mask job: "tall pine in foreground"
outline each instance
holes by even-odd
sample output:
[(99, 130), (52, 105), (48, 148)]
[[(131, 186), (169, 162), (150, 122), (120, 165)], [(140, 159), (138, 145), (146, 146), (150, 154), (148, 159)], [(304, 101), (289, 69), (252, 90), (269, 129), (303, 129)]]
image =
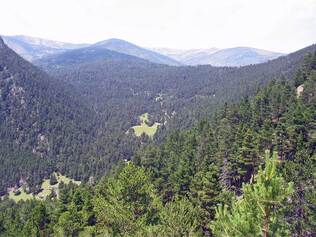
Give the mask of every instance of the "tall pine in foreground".
[(284, 204), (293, 192), (292, 183), (287, 183), (277, 172), (277, 165), (278, 161), (276, 152), (270, 159), (268, 151), (266, 157), (265, 168), (260, 168), (258, 173), (255, 177), (255, 183), (250, 183), (244, 184), (242, 188), (243, 194), (241, 198), (234, 199), (230, 208), (226, 205), (219, 206), (216, 210), (216, 220), (212, 222), (211, 227), (217, 237), (243, 237), (248, 236), (250, 237), (289, 236), (288, 228), (285, 221), (282, 208)]
[(107, 236), (140, 236), (147, 226), (154, 224), (157, 218), (157, 209), (160, 205), (160, 201), (157, 197), (155, 188), (150, 181), (143, 168), (135, 166), (132, 162), (126, 164), (118, 174), (117, 177), (113, 177), (100, 183), (97, 189), (96, 196), (94, 200), (94, 208), (96, 213), (97, 223), (97, 231)]

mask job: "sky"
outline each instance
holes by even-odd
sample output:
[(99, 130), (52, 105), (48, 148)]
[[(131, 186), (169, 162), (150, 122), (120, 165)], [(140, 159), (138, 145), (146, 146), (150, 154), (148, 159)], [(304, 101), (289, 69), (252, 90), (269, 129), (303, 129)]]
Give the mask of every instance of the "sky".
[(247, 46), (287, 53), (300, 49), (316, 42), (316, 0), (0, 0), (0, 35), (26, 35), (61, 41), (76, 43), (92, 43), (111, 38), (120, 38), (145, 47), (160, 47), (184, 49), (199, 48), (226, 48), (240, 46)]

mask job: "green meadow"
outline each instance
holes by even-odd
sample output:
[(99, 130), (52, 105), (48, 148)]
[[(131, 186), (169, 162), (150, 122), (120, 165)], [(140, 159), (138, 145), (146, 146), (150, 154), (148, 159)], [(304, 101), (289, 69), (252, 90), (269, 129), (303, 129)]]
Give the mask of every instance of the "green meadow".
[(141, 115), (140, 114), (139, 118), (142, 124), (131, 127), (135, 130), (134, 131), (135, 135), (139, 137), (144, 133), (145, 134), (152, 138), (156, 132), (160, 123), (155, 122), (152, 126), (148, 126), (147, 121), (148, 123), (148, 118), (149, 114), (147, 113), (145, 113)]
[(76, 181), (72, 179), (60, 174), (60, 173), (55, 172), (56, 180), (57, 178), (57, 183), (53, 185), (50, 184), (49, 179), (44, 179), (42, 185), (41, 184), (42, 191), (39, 193), (35, 195), (31, 193), (29, 194), (24, 191), (22, 187), (21, 187), (17, 190), (21, 193), (17, 195), (14, 193), (17, 191), (11, 190), (9, 193), (9, 198), (17, 202), (21, 200), (25, 200), (23, 201), (29, 200), (34, 198), (38, 200), (45, 200), (48, 195), (50, 195), (53, 190), (56, 192), (58, 198), (58, 187), (61, 182), (68, 184), (71, 182), (75, 184), (80, 185), (81, 181)]

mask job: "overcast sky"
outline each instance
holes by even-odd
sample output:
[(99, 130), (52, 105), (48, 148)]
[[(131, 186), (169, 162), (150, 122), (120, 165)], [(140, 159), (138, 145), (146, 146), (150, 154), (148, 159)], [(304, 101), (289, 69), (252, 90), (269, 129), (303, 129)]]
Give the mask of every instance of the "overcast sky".
[(188, 49), (193, 48), (205, 48), (214, 47), (223, 48), (239, 46), (248, 46), (283, 52), (290, 52), (311, 44), (316, 43), (316, 0), (1, 0), (0, 7), (0, 34), (7, 35), (21, 34), (68, 42), (81, 43), (91, 43), (109, 38), (121, 38), (146, 47), (163, 47)]

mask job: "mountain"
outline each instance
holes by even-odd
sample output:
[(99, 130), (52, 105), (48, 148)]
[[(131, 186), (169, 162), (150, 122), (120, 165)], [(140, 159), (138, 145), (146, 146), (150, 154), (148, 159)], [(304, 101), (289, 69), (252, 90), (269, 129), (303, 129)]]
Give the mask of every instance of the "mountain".
[[(90, 52), (85, 53), (90, 54), (92, 49), (99, 50), (102, 48), (106, 49), (127, 55), (129, 55), (144, 59), (155, 63), (171, 65), (181, 65), (180, 63), (173, 59), (169, 57), (147, 49), (140, 47), (136, 45), (123, 40), (117, 39), (110, 39), (93, 44), (75, 44), (56, 41), (33, 37), (21, 35), (15, 36), (2, 36), (5, 43), (12, 49), (21, 56), (27, 60), (32, 62), (51, 55), (58, 54), (72, 50), (82, 48), (89, 48)], [(115, 55), (109, 56), (111, 57)]]
[(107, 39), (109, 40), (102, 41), (97, 43), (91, 46), (103, 47), (107, 49), (126, 54), (141, 58), (142, 58), (151, 62), (161, 64), (172, 65), (177, 66), (181, 65), (179, 62), (167, 56), (158, 53), (138, 46), (129, 42), (119, 39)]
[(246, 47), (235, 47), (237, 48), (232, 48), (220, 50), (214, 53), (208, 58), (201, 58), (200, 61), (201, 64), (209, 64), (215, 66), (242, 66), (246, 65), (262, 63), (279, 57), (284, 54), (264, 50)]
[[(220, 106), (227, 102), (237, 102), (245, 96), (253, 95), (259, 87), (265, 86), (274, 79), (283, 76), (292, 78), (296, 69), (304, 62), (304, 54), (315, 51), (316, 45), (265, 63), (237, 68), (233, 67), (191, 66), (171, 66), (151, 63), (145, 60), (116, 52), (97, 46), (83, 48), (45, 57), (35, 62), (50, 74), (48, 75), (21, 58), (2, 42), (0, 54), (1, 76), (0, 134), (1, 142), (0, 163), (5, 164), (1, 168), (1, 191), (18, 184), (21, 177), (37, 192), (41, 180), (54, 170), (78, 180), (87, 180), (91, 177), (99, 178), (110, 170), (112, 165), (123, 159), (131, 159), (139, 147), (151, 141), (147, 136), (135, 137), (132, 128), (140, 123), (139, 116), (148, 112), (148, 124), (161, 123), (153, 139), (160, 140), (171, 130), (190, 127), (202, 118), (207, 117)], [(102, 53), (99, 58), (94, 55), (100, 48)], [(110, 53), (110, 57), (104, 57), (104, 53)], [(63, 60), (51, 60), (56, 57)]]
[[(122, 163), (108, 175), (95, 183), (93, 179), (83, 185), (59, 184), (58, 197), (53, 191), (46, 199), (15, 203), (5, 197), (0, 203), (0, 236), (172, 236), (176, 237), (185, 236), (265, 236), (310, 237), (315, 236), (316, 168), (315, 152), (316, 144), (316, 53), (307, 55), (304, 64), (295, 74), (294, 80), (275, 80), (257, 91), (254, 96), (245, 98), (238, 103), (226, 104), (210, 117), (205, 119), (189, 130), (179, 130), (172, 132), (162, 143), (152, 143), (140, 149), (131, 161)], [(16, 192), (16, 196), (11, 195), (10, 199), (25, 198), (25, 194)], [(53, 173), (49, 181), (56, 183), (56, 177)], [(305, 89), (297, 94), (298, 84)], [(299, 55), (291, 55), (292, 59)]]
[(53, 63), (47, 63), (44, 59), (37, 62), (39, 66), (45, 65), (44, 69), (52, 76), (66, 81), (72, 84), (86, 100), (90, 102), (94, 110), (106, 117), (111, 127), (119, 128), (123, 131), (134, 125), (133, 123), (138, 120), (138, 116), (144, 113), (149, 113), (155, 121), (164, 124), (158, 131), (158, 136), (161, 131), (182, 127), (189, 127), (200, 119), (208, 115), (225, 102), (240, 100), (242, 97), (251, 95), (260, 87), (264, 86), (272, 80), (283, 76), (291, 78), (296, 70), (303, 63), (305, 54), (314, 51), (316, 47), (313, 45), (301, 50), (265, 63), (240, 67), (213, 67), (209, 65), (197, 66), (172, 66), (156, 64), (134, 60), (100, 60), (56, 67)]
[(274, 59), (283, 55), (282, 53), (278, 53), (265, 50), (258, 49), (247, 47), (235, 47), (237, 48), (219, 49), (215, 48), (205, 49), (182, 50), (164, 49), (154, 49), (154, 50), (170, 57), (177, 60), (185, 65), (201, 65), (224, 66), (242, 66), (261, 63)]
[(86, 46), (88, 45), (83, 44), (74, 44), (56, 41), (48, 40), (40, 38), (33, 37), (21, 35), (14, 36), (1, 36), (6, 44), (17, 53), (24, 58), (29, 61), (33, 61), (48, 55), (64, 52), (68, 50), (74, 49)]
[(195, 64), (190, 64), (193, 65), (199, 65), (198, 61), (199, 57), (208, 56), (218, 51), (220, 49), (215, 48), (203, 49), (192, 49), (186, 50), (182, 49), (162, 48), (152, 48), (153, 51), (166, 55), (184, 64), (185, 65), (190, 65), (186, 62), (188, 62), (192, 59), (197, 58), (197, 63)]
[(240, 47), (225, 49), (210, 48), (208, 49), (197, 49), (187, 50), (163, 48), (159, 48), (147, 49), (120, 39), (109, 39), (93, 44), (75, 44), (56, 41), (21, 35), (15, 36), (2, 36), (5, 43), (18, 54), (27, 60), (32, 62), (51, 55), (58, 54), (72, 50), (82, 48), (98, 49), (102, 48), (124, 54), (133, 56), (147, 60), (154, 63), (178, 66), (181, 65), (207, 65), (209, 64), (213, 66), (241, 66), (262, 63), (276, 58), (284, 54), (269, 51), (246, 47)]
[(94, 140), (95, 123), (97, 119), (94, 112), (81, 99), (80, 95), (75, 92), (72, 87), (63, 81), (52, 78), (45, 73), (22, 58), (9, 48), (0, 37), (0, 141), (1, 145), (0, 150), (0, 193), (6, 192), (6, 187), (17, 185), (20, 179), (22, 179), (29, 183), (31, 187), (35, 187), (43, 177), (47, 175), (57, 168), (63, 172), (71, 167), (78, 165), (80, 155), (83, 160), (87, 160), (87, 153), (89, 144)]
[(99, 61), (126, 61), (145, 62), (149, 62), (141, 58), (122, 53), (107, 49), (101, 46), (90, 46), (72, 50), (67, 51), (63, 53), (59, 53), (51, 55), (49, 55), (33, 61), (33, 63), (42, 67), (42, 68), (46, 68), (50, 70), (54, 67), (56, 68), (65, 67), (73, 65), (78, 65), (86, 63), (91, 63)]

